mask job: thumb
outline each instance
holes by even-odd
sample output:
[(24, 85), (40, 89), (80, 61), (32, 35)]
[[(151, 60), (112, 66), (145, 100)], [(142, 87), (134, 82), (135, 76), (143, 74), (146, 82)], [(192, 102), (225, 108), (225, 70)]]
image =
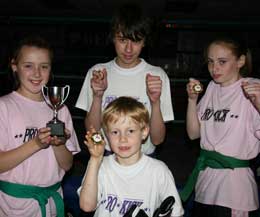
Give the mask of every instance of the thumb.
[(152, 76), (151, 73), (147, 73), (146, 75), (146, 79), (147, 78)]

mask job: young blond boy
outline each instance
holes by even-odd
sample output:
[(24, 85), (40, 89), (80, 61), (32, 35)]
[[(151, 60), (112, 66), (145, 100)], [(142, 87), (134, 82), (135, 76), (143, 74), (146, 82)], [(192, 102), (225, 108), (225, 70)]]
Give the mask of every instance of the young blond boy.
[(135, 204), (146, 212), (148, 216), (152, 216), (154, 212), (165, 198), (169, 196), (174, 196), (175, 202), (171, 216), (182, 216), (184, 212), (182, 206), (171, 171), (168, 168), (162, 161), (149, 157), (141, 152), (141, 147), (149, 133), (149, 113), (143, 104), (130, 97), (119, 97), (107, 106), (103, 113), (103, 127), (109, 141), (110, 147), (114, 154), (104, 157), (103, 155), (105, 148), (105, 142), (97, 143), (93, 140), (93, 136), (96, 132), (94, 128), (87, 132), (85, 143), (89, 149), (90, 157), (84, 179), (79, 190), (80, 198), (80, 208), (86, 212), (95, 211), (95, 217), (122, 217), (131, 206)]

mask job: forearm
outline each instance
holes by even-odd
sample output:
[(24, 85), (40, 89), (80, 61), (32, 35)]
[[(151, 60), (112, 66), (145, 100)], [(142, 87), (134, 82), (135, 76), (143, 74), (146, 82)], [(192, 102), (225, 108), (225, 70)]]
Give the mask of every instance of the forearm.
[(80, 194), (80, 208), (85, 211), (88, 212), (92, 211), (96, 208), (97, 204), (98, 183), (98, 172), (102, 161), (102, 157), (98, 158), (96, 158), (90, 157), (87, 168), (83, 183), (82, 184)]
[(162, 143), (163, 142), (165, 138), (166, 130), (165, 123), (164, 123), (160, 107), (160, 101), (157, 102), (153, 104), (152, 103), (150, 122), (150, 136), (151, 140), (154, 145), (158, 145)]
[(186, 118), (186, 127), (187, 133), (190, 139), (196, 139), (200, 137), (200, 125), (197, 114), (197, 101), (188, 99), (188, 104)]
[(67, 171), (72, 167), (73, 161), (73, 156), (71, 152), (69, 151), (65, 145), (61, 145), (57, 146), (52, 146), (56, 159), (60, 167), (66, 171)]
[(41, 149), (36, 143), (35, 140), (30, 140), (29, 142), (25, 143), (17, 148), (10, 150), (6, 152), (0, 152), (0, 173), (2, 173), (10, 170), (14, 168), (20, 164), (25, 160)]
[(86, 130), (90, 129), (90, 127), (94, 127), (97, 131), (98, 130), (101, 128), (101, 122), (102, 104), (102, 97), (94, 97), (93, 100), (91, 107), (89, 111), (86, 115), (85, 120), (85, 126)]

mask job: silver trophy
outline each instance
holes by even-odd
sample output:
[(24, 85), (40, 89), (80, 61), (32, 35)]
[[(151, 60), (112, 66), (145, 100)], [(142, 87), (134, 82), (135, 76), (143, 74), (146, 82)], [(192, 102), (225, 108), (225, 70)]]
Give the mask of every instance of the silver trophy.
[(58, 117), (58, 111), (64, 103), (69, 95), (70, 88), (69, 84), (63, 87), (53, 86), (48, 87), (44, 85), (42, 88), (42, 93), (45, 100), (48, 105), (52, 108), (53, 112), (53, 118), (52, 120), (48, 122), (46, 126), (51, 128), (51, 135), (54, 136), (61, 137), (65, 137), (64, 128), (65, 130), (65, 123), (59, 120)]

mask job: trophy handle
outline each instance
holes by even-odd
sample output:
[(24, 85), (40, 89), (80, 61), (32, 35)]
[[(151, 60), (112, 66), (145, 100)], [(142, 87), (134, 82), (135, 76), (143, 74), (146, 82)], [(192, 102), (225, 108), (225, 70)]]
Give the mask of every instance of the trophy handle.
[(70, 86), (68, 85), (67, 85), (62, 89), (65, 90), (67, 89), (66, 94), (66, 95), (62, 100), (60, 104), (62, 105), (66, 100), (69, 94), (70, 90)]
[[(44, 99), (49, 106), (53, 107), (50, 102), (49, 100), (48, 91), (48, 87), (45, 85), (43, 85), (42, 88), (42, 94), (44, 98)], [(46, 92), (47, 96), (45, 94)]]

